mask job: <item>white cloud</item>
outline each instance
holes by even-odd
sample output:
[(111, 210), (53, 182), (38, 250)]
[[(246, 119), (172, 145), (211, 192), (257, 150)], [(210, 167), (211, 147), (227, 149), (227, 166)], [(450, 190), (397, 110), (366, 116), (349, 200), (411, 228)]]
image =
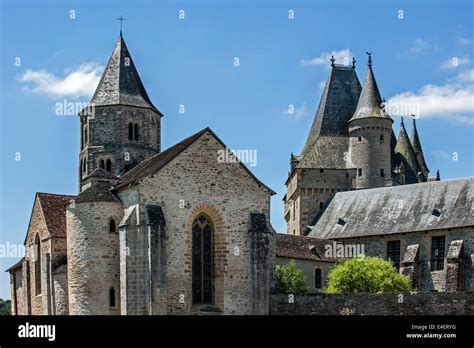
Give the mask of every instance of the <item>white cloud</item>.
[(298, 119), (308, 115), (308, 110), (305, 103), (301, 104), (303, 105), (297, 106), (296, 106), (292, 104), (288, 105), (288, 108), (283, 111), (283, 113), (292, 119)]
[(422, 38), (418, 38), (413, 42), (412, 47), (409, 48), (409, 51), (413, 53), (419, 53), (423, 51), (428, 48), (428, 42), (422, 39)]
[(340, 64), (347, 65), (351, 64), (353, 55), (349, 49), (344, 49), (339, 51), (325, 52), (321, 53), (319, 57), (313, 58), (308, 60), (304, 59), (301, 60), (300, 63), (303, 66), (310, 66), (321, 65), (329, 68), (331, 63), (330, 60), (332, 55), (336, 59), (335, 64)]
[(471, 45), (473, 42), (473, 40), (469, 38), (460, 38), (457, 40), (458, 44), (463, 45)]
[(474, 68), (460, 73), (454, 78), (449, 80), (443, 85), (438, 85), (428, 84), (424, 86), (416, 92), (409, 91), (398, 94), (390, 98), (386, 106), (389, 113), (393, 116), (407, 116), (413, 113), (422, 118), (444, 118), (454, 120), (462, 123), (474, 125), (474, 83)]
[(23, 90), (40, 94), (45, 94), (53, 98), (69, 97), (71, 98), (88, 97), (92, 96), (99, 82), (103, 67), (94, 63), (84, 63), (74, 70), (65, 70), (65, 76), (59, 77), (45, 70), (27, 70), (17, 79), (21, 82), (29, 84), (24, 86)]
[(462, 57), (453, 57), (448, 59), (442, 63), (441, 68), (446, 69), (453, 69), (470, 64), (470, 60), (469, 56), (466, 56)]

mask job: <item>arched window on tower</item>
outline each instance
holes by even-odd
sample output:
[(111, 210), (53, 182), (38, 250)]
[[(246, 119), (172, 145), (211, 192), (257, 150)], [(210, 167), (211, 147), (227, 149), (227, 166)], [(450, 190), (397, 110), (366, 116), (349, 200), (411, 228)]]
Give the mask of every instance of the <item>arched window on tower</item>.
[(34, 270), (35, 284), (35, 294), (37, 295), (41, 294), (41, 243), (40, 239), (39, 234), (36, 234), (34, 248), (35, 266)]
[(100, 168), (105, 170), (105, 163), (104, 159), (101, 159), (99, 163), (99, 166)]
[(84, 159), (83, 162), (83, 166), (82, 170), (84, 174), (86, 173), (87, 161), (87, 159)]
[(107, 159), (106, 164), (106, 171), (108, 172), (112, 172), (112, 163), (110, 159)]
[(109, 232), (116, 232), (116, 227), (115, 220), (113, 219), (111, 219), (109, 223)]
[(116, 306), (116, 293), (114, 288), (112, 286), (109, 291), (109, 305), (111, 308), (115, 308)]
[(134, 130), (133, 124), (131, 123), (129, 123), (128, 128), (128, 138), (129, 140), (133, 140), (134, 138), (133, 134)]
[(134, 140), (137, 141), (138, 141), (139, 137), (139, 127), (137, 123), (134, 126)]
[(322, 288), (322, 272), (320, 268), (316, 268), (315, 271), (315, 288), (318, 289)]

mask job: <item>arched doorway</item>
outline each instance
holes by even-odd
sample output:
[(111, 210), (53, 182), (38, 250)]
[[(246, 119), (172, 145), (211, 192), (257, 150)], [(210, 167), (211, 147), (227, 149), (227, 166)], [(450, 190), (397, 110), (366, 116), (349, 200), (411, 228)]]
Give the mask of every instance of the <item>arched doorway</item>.
[(193, 304), (213, 304), (214, 300), (213, 267), (213, 242), (214, 228), (211, 220), (206, 214), (200, 213), (194, 220), (192, 226), (192, 297)]

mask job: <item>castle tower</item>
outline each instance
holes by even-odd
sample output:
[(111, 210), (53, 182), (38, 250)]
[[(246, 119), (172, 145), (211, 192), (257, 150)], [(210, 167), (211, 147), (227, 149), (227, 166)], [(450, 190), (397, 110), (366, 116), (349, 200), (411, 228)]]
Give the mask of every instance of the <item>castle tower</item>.
[(335, 58), (331, 58), (331, 70), (323, 91), (318, 108), (305, 144), (300, 156), (292, 154), (290, 160), (290, 170), (286, 182), (285, 209), (284, 214), (287, 225), (288, 234), (299, 235), (304, 235), (309, 231), (307, 227), (313, 224), (323, 210), (327, 203), (337, 192), (350, 190), (354, 188), (355, 170), (348, 162), (348, 149), (349, 145), (348, 122), (353, 115), (361, 92), (361, 86), (355, 70), (355, 58), (351, 65), (335, 64)]
[(413, 125), (411, 137), (411, 143), (417, 159), (419, 167), (422, 173), (422, 178), (421, 178), (423, 182), (426, 182), (428, 178), (429, 170), (426, 164), (423, 153), (420, 140), (418, 134), (415, 117), (414, 119), (413, 117)]
[(391, 170), (391, 146), (390, 146), (393, 121), (385, 111), (384, 107), (376, 81), (373, 75), (371, 54), (368, 52), (368, 69), (360, 97), (355, 112), (349, 121), (350, 151), (350, 160), (353, 166), (357, 168), (356, 187), (358, 189), (381, 187), (392, 185)]
[(82, 110), (80, 114), (81, 134), (81, 149), (79, 159), (79, 190), (83, 191), (84, 179), (98, 168), (103, 169), (113, 175), (119, 176), (141, 161), (160, 152), (161, 130), (161, 119), (163, 115), (151, 102), (144, 87), (124, 40), (121, 32), (114, 49), (91, 101), (91, 106)]
[(414, 150), (406, 131), (403, 119), (402, 117), (401, 121), (399, 137), (398, 137), (395, 149), (396, 156), (397, 156), (398, 171), (400, 171), (399, 168), (404, 168), (403, 180), (401, 180), (400, 184), (409, 184), (418, 183), (423, 176)]

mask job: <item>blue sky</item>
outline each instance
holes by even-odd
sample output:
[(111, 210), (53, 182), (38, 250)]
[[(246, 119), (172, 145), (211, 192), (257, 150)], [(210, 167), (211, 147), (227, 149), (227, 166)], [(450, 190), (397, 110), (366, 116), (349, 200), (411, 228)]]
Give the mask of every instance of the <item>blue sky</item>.
[[(0, 103), (1, 154), (0, 171), (0, 243), (23, 244), (35, 192), (76, 194), (79, 145), (79, 121), (77, 116), (56, 116), (55, 104), (59, 102), (88, 102), (102, 70), (110, 56), (119, 32), (118, 16), (124, 16), (124, 37), (150, 97), (154, 103), (165, 115), (162, 124), (162, 144), (164, 149), (206, 126), (211, 127), (231, 149), (257, 149), (257, 166), (250, 168), (260, 179), (277, 192), (272, 201), (272, 224), (279, 233), (285, 231), (282, 200), (291, 152), (300, 153), (312, 122), (321, 94), (321, 84), (327, 79), (331, 52), (342, 64), (344, 56), (357, 58), (357, 72), (362, 84), (366, 69), (366, 50), (373, 51), (374, 70), (382, 96), (391, 102), (418, 106), (420, 117), (417, 123), (428, 166), (433, 174), (439, 169), (442, 179), (470, 176), (474, 173), (473, 143), (474, 121), (472, 1), (358, 1), (255, 1), (5, 1), (1, 2)], [(8, 275), (2, 271), (19, 259), (14, 257), (1, 257), (0, 262), (0, 298), (9, 297)], [(399, 115), (391, 115), (395, 119), (394, 130), (398, 136)], [(288, 114), (288, 106), (293, 105), (296, 112)], [(179, 105), (184, 105), (185, 113), (179, 114)], [(235, 57), (239, 58), (240, 66), (234, 66)], [(184, 10), (184, 19), (179, 18), (180, 10)], [(288, 18), (293, 9), (294, 19)]]

